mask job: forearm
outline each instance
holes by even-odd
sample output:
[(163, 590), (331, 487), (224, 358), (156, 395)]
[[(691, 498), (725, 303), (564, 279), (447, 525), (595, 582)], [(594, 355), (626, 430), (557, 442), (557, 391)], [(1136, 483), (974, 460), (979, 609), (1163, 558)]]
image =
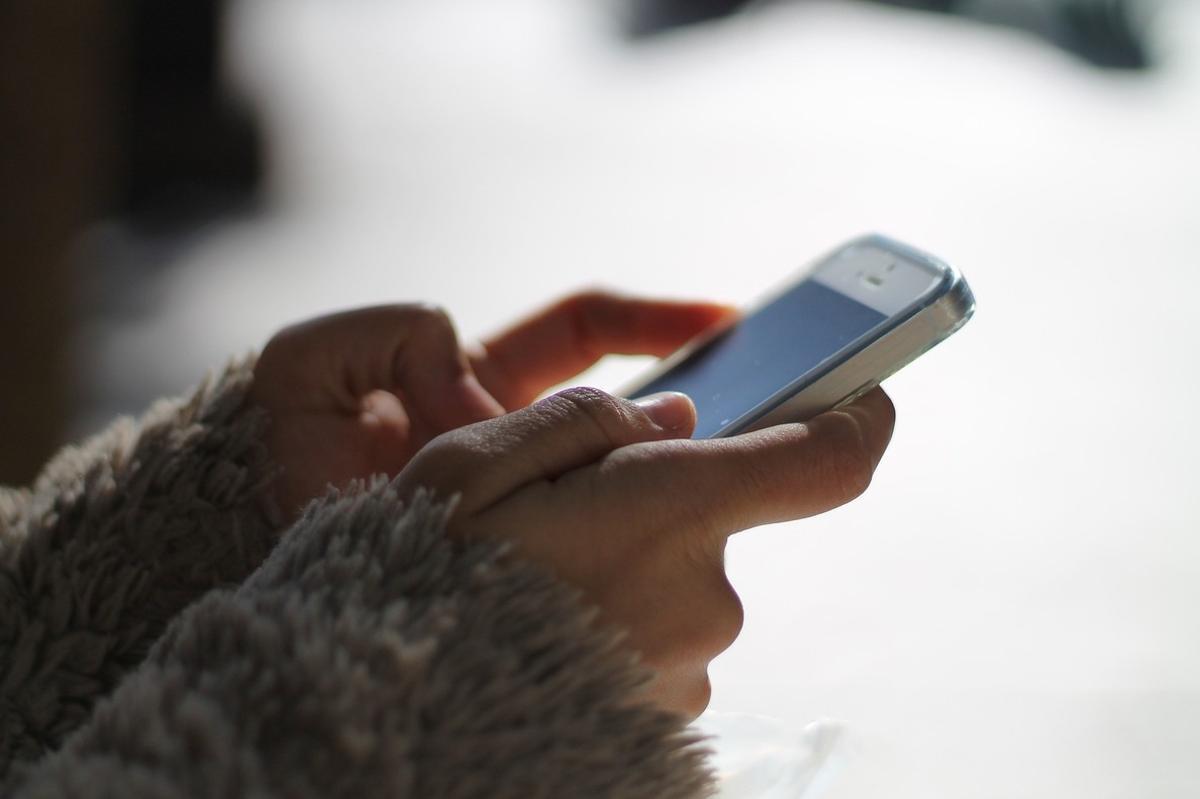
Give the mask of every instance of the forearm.
[(246, 404), (251, 366), (240, 363), (184, 400), (160, 402), (139, 421), (123, 420), (84, 445), (65, 449), (48, 465), (30, 492), (8, 492), (0, 500), (0, 670), (0, 776), (15, 762), (29, 762), (56, 748), (128, 671), (141, 662), (170, 619), (191, 602), (214, 587), (239, 583), (261, 562), (276, 541), (273, 526), (259, 506), (271, 470), (259, 436), (264, 419)]
[(611, 633), (596, 629), (593, 614), (579, 605), (572, 591), (490, 543), (454, 544), (442, 533), (446, 510), (422, 495), (404, 509), (391, 486), (381, 483), (309, 510), (255, 575), (235, 592), (211, 594), (177, 619), (146, 662), (58, 753), (39, 766), (21, 789), (26, 796), (279, 795), (298, 797), (656, 797), (691, 797), (705, 793), (709, 782), (700, 751), (679, 718), (637, 701), (642, 674)]

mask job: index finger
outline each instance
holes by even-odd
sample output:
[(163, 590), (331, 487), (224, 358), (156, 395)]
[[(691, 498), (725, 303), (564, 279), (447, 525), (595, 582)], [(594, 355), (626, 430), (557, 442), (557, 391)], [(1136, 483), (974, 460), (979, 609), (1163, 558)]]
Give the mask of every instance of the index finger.
[(569, 296), (487, 340), (471, 356), (472, 367), (481, 383), (509, 411), (527, 405), (546, 389), (576, 375), (609, 353), (667, 356), (696, 335), (738, 315), (734, 308), (714, 303), (658, 300), (628, 297), (605, 291), (590, 291)]

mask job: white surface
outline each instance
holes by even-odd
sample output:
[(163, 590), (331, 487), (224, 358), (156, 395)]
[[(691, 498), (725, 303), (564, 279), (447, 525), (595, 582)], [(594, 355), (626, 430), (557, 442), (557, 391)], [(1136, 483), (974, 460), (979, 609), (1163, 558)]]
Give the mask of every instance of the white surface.
[[(768, 714), (802, 727), (813, 718), (838, 718), (853, 756), (823, 797), (1200, 797), (1200, 501), (1197, 492), (1198, 226), (1200, 222), (1200, 12), (1179, 2), (1160, 26), (1167, 66), (1149, 77), (1102, 75), (1016, 34), (856, 4), (793, 3), (633, 48), (608, 35), (595, 3), (563, 0), (401, 2), (266, 0), (243, 7), (235, 69), (270, 106), (280, 211), (266, 222), (221, 231), (187, 257), (160, 316), (114, 342), (112, 358), (132, 358), (180, 387), (225, 354), (257, 344), (283, 322), (344, 305), (404, 298), (441, 301), (473, 336), (580, 283), (747, 302), (807, 258), (859, 232), (877, 229), (926, 248), (961, 267), (975, 290), (980, 310), (961, 333), (888, 383), (900, 415), (894, 443), (867, 496), (819, 519), (747, 532), (730, 544), (729, 569), (748, 610), (743, 638), (713, 666), (714, 709)], [(637, 368), (630, 361), (603, 367), (590, 381), (612, 388)]]
[(696, 724), (708, 736), (714, 750), (711, 762), (719, 782), (719, 793), (716, 799), (795, 799), (801, 796), (816, 797), (830, 785), (845, 758), (840, 743), (844, 732), (837, 723), (826, 720), (814, 721), (799, 729), (764, 716), (708, 711)]

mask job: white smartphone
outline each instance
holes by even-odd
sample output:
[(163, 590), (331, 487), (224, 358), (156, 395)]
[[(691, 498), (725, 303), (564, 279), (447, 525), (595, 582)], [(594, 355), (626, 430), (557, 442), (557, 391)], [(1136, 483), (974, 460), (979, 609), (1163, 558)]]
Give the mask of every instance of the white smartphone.
[(698, 418), (694, 439), (729, 436), (786, 422), (802, 421), (857, 398), (960, 328), (974, 312), (974, 296), (962, 276), (953, 267), (919, 250), (880, 235), (868, 235), (849, 242), (807, 268), (801, 276), (728, 327), (707, 333), (658, 364), (652, 372), (619, 393), (633, 399), (661, 391), (680, 391), (692, 397)]

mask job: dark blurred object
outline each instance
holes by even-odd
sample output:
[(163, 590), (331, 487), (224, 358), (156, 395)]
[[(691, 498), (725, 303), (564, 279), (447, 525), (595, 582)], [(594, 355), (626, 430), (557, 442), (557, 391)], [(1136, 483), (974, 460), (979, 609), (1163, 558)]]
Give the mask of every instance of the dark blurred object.
[[(225, 5), (221, 0), (164, 3), (147, 0), (73, 0), (69, 2), (17, 1), (0, 3), (0, 274), (0, 484), (24, 484), (62, 442), (74, 413), (73, 344), (79, 316), (97, 314), (101, 292), (79, 296), (81, 286), (122, 281), (110, 294), (135, 295), (141, 286), (127, 274), (79, 263), (74, 245), (81, 230), (103, 218), (119, 218), (127, 228), (180, 238), (201, 221), (248, 206), (257, 194), (263, 163), (261, 143), (252, 117), (225, 96), (220, 65), (220, 43)], [(84, 281), (77, 269), (89, 269)]]
[(624, 18), (624, 27), (627, 34), (636, 39), (665, 32), (683, 26), (718, 19), (729, 15), (746, 5), (748, 0), (631, 0), (627, 5)]
[(70, 274), (70, 244), (77, 229), (94, 217), (113, 152), (110, 119), (113, 82), (111, 53), (120, 28), (119, 12), (96, 0), (61, 3), (30, 0), (0, 4), (0, 207), (0, 484), (26, 483), (61, 440), (65, 429), (70, 397), (69, 343), (75, 298)]
[(111, 213), (138, 227), (185, 228), (206, 218), (243, 208), (256, 198), (263, 171), (262, 142), (255, 121), (246, 107), (229, 98), (221, 73), (221, 36), (226, 3), (221, 0), (190, 0), (184, 3), (165, 3), (160, 0), (130, 0), (127, 61), (127, 83), (117, 115), (122, 167), (113, 188)]
[[(879, 3), (922, 11), (960, 15), (968, 18), (1023, 30), (1037, 35), (1098, 67), (1137, 70), (1152, 66), (1146, 35), (1147, 0), (872, 0)], [(624, 25), (628, 35), (635, 38), (647, 37), (682, 26), (726, 17), (750, 4), (746, 0), (630, 0), (626, 5)]]
[(1145, 69), (1153, 66), (1145, 28), (1145, 14), (1137, 9), (1131, 0), (1063, 0), (1059, 4), (1059, 22), (1050, 33), (1050, 37), (1063, 48), (1080, 56), (1097, 66), (1126, 69)]

